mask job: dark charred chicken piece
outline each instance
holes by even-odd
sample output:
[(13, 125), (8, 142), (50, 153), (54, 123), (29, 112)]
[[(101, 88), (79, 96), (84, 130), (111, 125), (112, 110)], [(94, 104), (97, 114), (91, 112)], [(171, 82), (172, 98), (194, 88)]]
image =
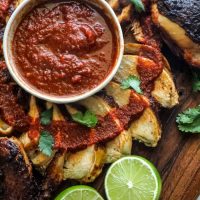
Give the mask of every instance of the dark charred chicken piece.
[(47, 169), (46, 175), (42, 184), (39, 197), (40, 200), (51, 199), (52, 194), (58, 187), (63, 180), (64, 178), (64, 172), (63, 167), (64, 169), (65, 153), (63, 152), (57, 152), (55, 156), (51, 163), (50, 164)]
[(0, 3), (0, 23), (4, 23), (6, 22), (6, 18), (9, 14), (9, 9), (12, 5), (12, 4), (17, 1), (13, 0), (1, 0)]
[(29, 127), (29, 119), (25, 112), (23, 107), (18, 103), (17, 95), (15, 93), (15, 88), (13, 83), (11, 80), (8, 70), (5, 65), (4, 61), (0, 61), (0, 115), (1, 119), (18, 131), (26, 131)]
[(14, 10), (15, 6), (18, 2), (17, 0), (1, 0), (0, 3), (0, 57), (2, 53), (2, 47), (3, 33), (5, 28), (7, 17), (9, 17)]
[(152, 18), (155, 24), (159, 27), (162, 32), (163, 38), (168, 45), (175, 54), (179, 56), (183, 56), (188, 63), (193, 66), (200, 67), (200, 19), (199, 15), (200, 11), (200, 4), (199, 0), (160, 0), (152, 5)]
[(9, 139), (7, 138), (0, 138), (0, 180), (1, 178), (0, 185), (0, 199), (5, 200), (32, 200), (36, 199), (37, 188), (36, 183), (32, 175), (32, 169), (31, 165), (21, 144), (15, 137)]

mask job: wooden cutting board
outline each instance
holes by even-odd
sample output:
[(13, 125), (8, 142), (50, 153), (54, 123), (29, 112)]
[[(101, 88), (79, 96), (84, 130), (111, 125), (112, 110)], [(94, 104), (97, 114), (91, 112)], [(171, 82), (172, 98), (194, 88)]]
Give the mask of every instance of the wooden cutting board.
[[(149, 148), (135, 141), (133, 145), (133, 154), (140, 155), (148, 159), (153, 162), (158, 169), (161, 175), (163, 183), (163, 186), (161, 198), (163, 200), (196, 200), (200, 193), (200, 135), (185, 134), (178, 131), (176, 123), (176, 117), (178, 113), (184, 110), (189, 107), (197, 106), (200, 102), (200, 93), (193, 93), (191, 89), (192, 81), (191, 71), (187, 65), (183, 61), (178, 59), (171, 54), (167, 48), (165, 48), (165, 54), (170, 62), (175, 79), (176, 84), (180, 95), (180, 104), (172, 110), (162, 110), (160, 113), (161, 122), (163, 127), (162, 139), (160, 140), (159, 145), (155, 148)], [(105, 197), (104, 188), (104, 177), (108, 166), (101, 175), (92, 185), (94, 187)]]

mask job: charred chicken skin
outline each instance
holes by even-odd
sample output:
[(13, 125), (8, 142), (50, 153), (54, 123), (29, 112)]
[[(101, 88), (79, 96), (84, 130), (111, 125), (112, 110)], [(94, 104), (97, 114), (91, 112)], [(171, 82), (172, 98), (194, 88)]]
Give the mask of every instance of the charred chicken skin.
[[(21, 199), (51, 199), (52, 194), (62, 181), (70, 179), (88, 183), (94, 181), (96, 177), (100, 174), (105, 164), (113, 162), (125, 155), (130, 155), (132, 148), (132, 140), (138, 140), (148, 146), (155, 147), (158, 143), (161, 137), (161, 125), (158, 118), (158, 111), (160, 107), (171, 108), (178, 104), (178, 96), (169, 65), (160, 50), (160, 44), (157, 35), (155, 36), (151, 19), (148, 17), (143, 19), (145, 22), (145, 26), (141, 28), (142, 33), (137, 41), (143, 44), (129, 43), (125, 44), (125, 51), (120, 68), (113, 81), (108, 84), (106, 88), (99, 93), (93, 96), (72, 105), (64, 105), (60, 106), (47, 102), (38, 101), (35, 97), (31, 96), (28, 102), (29, 111), (26, 111), (19, 101), (16, 91), (16, 86), (10, 78), (4, 62), (0, 60), (0, 135), (3, 136), (11, 134), (16, 130), (20, 133), (18, 139), (14, 138), (0, 138), (0, 168), (1, 182), (0, 186), (2, 198), (10, 200)], [(48, 156), (42, 152), (38, 146), (41, 132), (44, 128), (40, 123), (41, 112), (51, 108), (52, 110), (52, 123), (45, 127), (52, 135), (54, 139), (54, 144), (52, 154)], [(128, 1), (110, 0), (109, 2), (117, 14), (121, 25), (131, 19), (134, 8), (132, 4)], [(73, 121), (72, 115), (78, 112), (83, 112), (87, 110), (95, 114), (98, 119), (97, 125), (93, 128), (89, 128)], [(121, 88), (122, 81), (130, 76), (137, 76), (141, 81), (141, 87), (144, 94), (139, 94), (130, 88), (125, 90)], [(38, 190), (33, 178), (30, 160), (33, 167), (41, 173), (44, 178), (41, 185)], [(148, 31), (144, 31), (149, 21)], [(11, 189), (20, 183), (19, 188)], [(149, 5), (149, 1), (145, 1), (145, 6)], [(8, 104), (6, 99), (11, 99)], [(22, 94), (20, 98), (25, 98)], [(11, 184), (8, 180), (12, 180)]]
[(199, 16), (200, 10), (200, 5), (198, 0), (160, 0), (152, 5), (152, 18), (154, 22), (160, 29), (162, 33), (163, 38), (173, 52), (179, 56), (183, 56), (186, 61), (191, 65), (200, 68), (200, 34), (199, 36), (200, 28), (200, 20)]
[(15, 137), (9, 139), (7, 138), (0, 138), (0, 180), (1, 178), (0, 185), (0, 199), (5, 200), (15, 200), (13, 199), (22, 200), (32, 200), (36, 199), (37, 188), (36, 184), (32, 175), (32, 168), (27, 156), (21, 144)]

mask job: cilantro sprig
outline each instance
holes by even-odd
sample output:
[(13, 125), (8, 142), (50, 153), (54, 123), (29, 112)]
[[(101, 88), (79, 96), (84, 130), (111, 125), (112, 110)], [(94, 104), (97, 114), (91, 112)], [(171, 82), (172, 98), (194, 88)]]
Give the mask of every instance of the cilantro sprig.
[(41, 125), (45, 125), (45, 126), (50, 124), (52, 120), (52, 118), (53, 108), (51, 108), (41, 113), (41, 116), (40, 121)]
[(77, 122), (90, 128), (91, 128), (95, 127), (98, 121), (97, 117), (96, 116), (96, 115), (89, 111), (87, 111), (83, 114), (82, 112), (77, 112), (77, 113), (72, 115), (72, 119), (76, 122)]
[(192, 87), (194, 92), (199, 92), (200, 90), (200, 70), (199, 72), (195, 71), (194, 73), (193, 71), (193, 83)]
[(129, 78), (123, 80), (121, 84), (121, 88), (123, 89), (127, 89), (131, 88), (135, 90), (138, 94), (143, 94), (143, 93), (140, 87), (141, 83), (140, 79), (137, 77), (132, 75), (128, 77)]
[(190, 108), (183, 112), (179, 114), (176, 120), (177, 124), (178, 122), (178, 127), (180, 131), (190, 133), (200, 133), (200, 105), (199, 105), (195, 108)]
[(143, 3), (142, 0), (130, 0), (130, 3), (131, 1), (134, 5), (135, 9), (138, 13), (145, 11), (145, 8)]
[(51, 132), (46, 131), (42, 131), (40, 135), (39, 144), (39, 150), (44, 154), (48, 156), (51, 156), (52, 154), (52, 150), (53, 152), (52, 148), (54, 144), (54, 140), (53, 136), (49, 133)]

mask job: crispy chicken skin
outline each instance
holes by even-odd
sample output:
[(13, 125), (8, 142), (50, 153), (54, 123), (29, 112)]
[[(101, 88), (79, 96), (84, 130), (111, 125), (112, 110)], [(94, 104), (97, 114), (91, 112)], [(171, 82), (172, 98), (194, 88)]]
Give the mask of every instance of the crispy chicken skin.
[(200, 38), (199, 34), (200, 28), (200, 20), (199, 15), (200, 9), (200, 5), (198, 0), (161, 0), (152, 5), (152, 16), (153, 22), (161, 29), (163, 39), (167, 43), (170, 48), (176, 55), (181, 56), (191, 65), (200, 68)]
[[(149, 29), (145, 33), (143, 42), (139, 41), (143, 44), (125, 44), (126, 49), (120, 69), (113, 80), (102, 92), (72, 105), (60, 106), (46, 102), (45, 104), (31, 97), (29, 107), (29, 114), (23, 107), (19, 105), (13, 89), (9, 75), (4, 62), (0, 62), (0, 134), (7, 135), (13, 133), (17, 130), (22, 134), (19, 139), (13, 138), (0, 138), (0, 200), (30, 200), (39, 200), (52, 199), (52, 195), (58, 187), (62, 181), (72, 179), (84, 183), (92, 182), (101, 173), (103, 168), (106, 163), (112, 163), (123, 156), (131, 154), (132, 146), (132, 140), (139, 140), (148, 146), (155, 147), (161, 136), (161, 125), (157, 116), (157, 110), (154, 110), (152, 99), (161, 107), (170, 108), (178, 104), (178, 96), (171, 73), (170, 68), (163, 63), (163, 57), (156, 39), (155, 41), (152, 23), (148, 26), (149, 20), (146, 20), (143, 29)], [(73, 123), (68, 129), (60, 129), (59, 126), (54, 135), (59, 137), (53, 137), (58, 144), (62, 142), (68, 145), (75, 144), (73, 151), (69, 148), (63, 149), (58, 145), (55, 148), (51, 156), (44, 155), (38, 147), (40, 132), (40, 128), (39, 123), (41, 114), (44, 108), (48, 109), (52, 108), (53, 112), (52, 120), (55, 125)], [(145, 63), (142, 69), (148, 70), (148, 66), (159, 68), (159, 72), (151, 81), (152, 89), (148, 94), (140, 95), (130, 89), (124, 90), (120, 87), (121, 82), (130, 75), (142, 77), (138, 69), (142, 64), (141, 60)], [(103, 119), (108, 115), (111, 120), (109, 126), (101, 126), (97, 125), (98, 130), (104, 130), (98, 133), (95, 126), (92, 131), (88, 128), (81, 127), (79, 140), (73, 140), (74, 136), (72, 131), (81, 126), (72, 121), (72, 115), (79, 111), (84, 111), (86, 110), (90, 111), (99, 117), (99, 124), (107, 125)], [(108, 0), (108, 1), (118, 16), (119, 21), (123, 25), (130, 21), (134, 12), (134, 5), (128, 0)], [(32, 167), (26, 155), (27, 154), (34, 168), (40, 172), (43, 176), (40, 180), (40, 187), (38, 187), (32, 174)], [(17, 105), (17, 115), (11, 114)], [(12, 102), (8, 104), (6, 100), (13, 96)], [(146, 7), (149, 0), (142, 0)], [(96, 140), (92, 141), (95, 132), (97, 132)], [(86, 141), (80, 139), (80, 137), (86, 135)], [(89, 131), (93, 137), (87, 137)], [(0, 25), (0, 42), (1, 40), (1, 23)], [(24, 0), (18, 0), (18, 4)], [(81, 149), (77, 144), (81, 143)], [(92, 140), (87, 142), (87, 138)], [(99, 140), (103, 143), (98, 144)], [(13, 0), (4, 0), (8, 2)], [(12, 109), (4, 109), (8, 107)]]
[(0, 199), (5, 200), (32, 200), (36, 199), (37, 187), (32, 175), (32, 169), (28, 159), (21, 144), (16, 138), (13, 137), (9, 139), (7, 138), (0, 138)]

